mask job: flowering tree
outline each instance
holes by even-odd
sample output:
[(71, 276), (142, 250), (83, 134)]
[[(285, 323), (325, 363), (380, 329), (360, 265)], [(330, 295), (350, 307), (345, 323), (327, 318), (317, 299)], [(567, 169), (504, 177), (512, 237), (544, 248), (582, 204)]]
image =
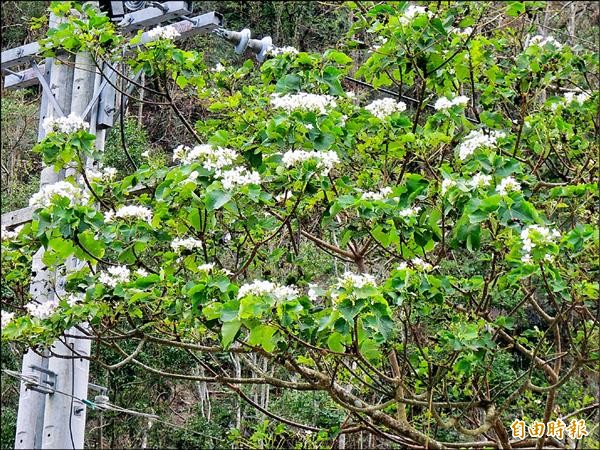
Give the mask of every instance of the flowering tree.
[[(224, 384), (271, 417), (302, 429), (315, 429), (272, 414), (245, 395), (245, 385), (262, 384), (284, 390), (323, 391), (349, 414), (341, 432), (367, 430), (410, 448), (512, 447), (509, 425), (515, 418), (548, 420), (581, 418), (595, 406), (593, 388), (585, 383), (598, 363), (596, 187), (598, 122), (598, 56), (549, 37), (535, 36), (529, 19), (543, 9), (543, 2), (504, 4), (498, 20), (522, 24), (518, 29), (485, 20), (493, 3), (348, 3), (356, 17), (346, 48), (371, 46), (365, 60), (352, 75), (387, 93), (384, 99), (373, 89), (354, 91), (344, 87), (354, 60), (337, 49), (320, 55), (279, 48), (257, 69), (249, 60), (240, 67), (206, 68), (199, 52), (181, 50), (171, 40), (177, 32), (170, 27), (153, 30), (154, 41), (124, 53), (125, 39), (95, 10), (62, 3), (52, 7), (70, 20), (49, 33), (43, 47), (47, 53), (89, 51), (97, 62), (123, 63), (157, 81), (152, 93), (176, 112), (189, 131), (189, 143), (173, 143), (173, 166), (148, 154), (146, 164), (119, 181), (113, 169), (86, 170), (85, 159), (102, 159), (86, 126), (78, 117), (46, 121), (47, 137), (35, 147), (56, 170), (74, 169), (76, 174), (43, 189), (30, 200), (36, 208), (34, 220), (19, 231), (3, 231), (2, 252), (3, 283), (11, 292), (3, 296), (2, 339), (42, 349), (73, 326), (88, 322), (82, 330), (97, 343), (118, 350), (129, 363), (163, 376)], [(40, 304), (26, 294), (31, 254), (43, 245), (45, 264), (61, 273), (69, 256), (86, 263), (67, 273), (67, 295)], [(203, 377), (147, 364), (137, 357), (143, 346), (183, 348), (206, 371)], [(208, 116), (194, 124), (176, 107), (175, 93), (193, 96)], [(547, 435), (523, 444), (564, 448), (566, 441)], [(235, 354), (242, 368), (237, 370), (214, 355)], [(140, 343), (133, 354), (124, 351), (119, 341)], [(254, 363), (253, 354), (268, 361), (267, 369)]]

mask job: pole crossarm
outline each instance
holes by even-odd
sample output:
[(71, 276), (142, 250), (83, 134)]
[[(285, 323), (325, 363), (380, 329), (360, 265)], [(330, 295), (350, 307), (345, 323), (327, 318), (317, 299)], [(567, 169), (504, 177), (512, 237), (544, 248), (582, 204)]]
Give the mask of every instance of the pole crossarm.
[[(222, 15), (214, 11), (210, 12), (177, 22), (171, 25), (178, 31), (180, 35), (177, 40), (208, 32), (221, 27), (223, 23), (223, 19)], [(39, 56), (40, 48), (39, 43), (35, 42), (16, 48), (7, 50), (2, 52), (0, 57), (2, 70), (9, 69), (14, 66), (28, 62)], [(30, 69), (15, 74), (15, 73), (10, 74), (5, 77), (5, 89), (22, 87), (33, 85), (38, 83), (34, 70)], [(155, 40), (147, 31), (142, 36), (140, 43), (135, 46), (142, 45)], [(125, 27), (125, 29), (129, 29), (137, 25), (135, 21)], [(184, 3), (182, 2), (172, 2), (175, 3)]]

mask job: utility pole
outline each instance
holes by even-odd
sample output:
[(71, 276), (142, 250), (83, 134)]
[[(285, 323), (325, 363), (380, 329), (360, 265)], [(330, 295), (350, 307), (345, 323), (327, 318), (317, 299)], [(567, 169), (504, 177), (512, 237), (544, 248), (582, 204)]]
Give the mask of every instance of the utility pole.
[[(16, 431), (15, 448), (21, 449), (42, 448), (42, 439), (46, 394), (30, 389), (25, 383), (21, 383)], [(56, 64), (53, 58), (47, 58), (45, 66), (45, 74), (44, 78), (50, 87), (58, 105), (64, 111), (70, 107), (73, 72), (72, 66), (68, 64)], [(44, 251), (43, 247), (37, 251), (32, 260), (32, 279), (30, 287), (31, 298), (41, 303), (51, 301), (54, 295), (52, 289), (54, 282), (54, 273), (49, 271), (42, 262)], [(22, 367), (22, 375), (27, 376), (37, 377), (41, 374), (36, 368), (48, 369), (48, 358), (39, 355), (29, 349), (23, 358)], [(55, 117), (60, 114), (48, 97), (49, 93), (44, 90), (42, 103), (39, 116), (38, 141), (42, 140), (46, 134), (42, 124), (45, 117)], [(40, 178), (40, 188), (59, 181), (59, 174), (54, 171), (52, 167), (43, 167)], [(49, 20), (49, 24), (51, 28), (58, 26), (60, 19), (52, 14)]]

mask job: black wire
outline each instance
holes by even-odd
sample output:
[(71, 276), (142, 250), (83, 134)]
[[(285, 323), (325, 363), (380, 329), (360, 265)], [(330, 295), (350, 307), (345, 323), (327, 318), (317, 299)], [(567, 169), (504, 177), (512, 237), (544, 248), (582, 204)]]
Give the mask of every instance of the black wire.
[[(75, 370), (75, 366), (74, 363), (75, 359), (74, 358), (70, 361), (72, 361), (71, 382), (72, 382), (71, 389), (71, 400), (70, 404), (69, 423), (69, 429), (71, 442), (73, 450), (75, 450), (75, 447), (72, 426), (73, 407), (74, 401), (74, 384), (75, 378), (74, 374)], [(72, 344), (72, 347), (74, 347), (74, 344)]]

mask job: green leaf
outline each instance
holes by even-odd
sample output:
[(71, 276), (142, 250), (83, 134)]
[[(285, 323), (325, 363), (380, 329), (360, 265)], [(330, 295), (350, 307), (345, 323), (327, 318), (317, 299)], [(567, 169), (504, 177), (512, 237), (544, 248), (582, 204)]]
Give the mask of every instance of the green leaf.
[(333, 332), (328, 338), (327, 340), (327, 344), (330, 350), (337, 352), (342, 353), (346, 350), (344, 344), (343, 346), (344, 336), (337, 332)]
[(208, 192), (205, 197), (205, 205), (208, 211), (212, 211), (220, 208), (228, 202), (231, 198), (231, 194), (218, 189)]
[(222, 324), (221, 332), (222, 336), (221, 343), (226, 350), (233, 341), (240, 328), (241, 323), (238, 319), (233, 321), (226, 322)]
[(276, 85), (276, 90), (283, 93), (296, 92), (300, 90), (302, 79), (298, 75), (294, 74), (289, 74), (279, 79)]
[(277, 330), (276, 328), (268, 325), (261, 325), (254, 326), (254, 327), (250, 329), (250, 335), (249, 333), (248, 343), (255, 346), (260, 345), (268, 352), (273, 351), (276, 346), (276, 340), (272, 339)]
[(508, 16), (515, 17), (527, 11), (524, 3), (522, 2), (515, 1), (510, 3), (509, 4), (506, 9), (506, 13)]

